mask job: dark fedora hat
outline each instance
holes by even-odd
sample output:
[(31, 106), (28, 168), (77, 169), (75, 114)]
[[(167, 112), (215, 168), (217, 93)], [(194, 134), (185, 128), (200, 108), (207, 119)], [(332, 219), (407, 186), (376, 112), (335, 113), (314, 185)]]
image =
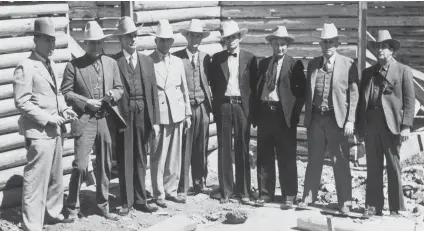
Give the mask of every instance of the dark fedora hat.
[(52, 37), (55, 37), (55, 26), (52, 18), (48, 17), (44, 17), (40, 18), (37, 18), (34, 22), (34, 24), (32, 34), (37, 35), (44, 35)]

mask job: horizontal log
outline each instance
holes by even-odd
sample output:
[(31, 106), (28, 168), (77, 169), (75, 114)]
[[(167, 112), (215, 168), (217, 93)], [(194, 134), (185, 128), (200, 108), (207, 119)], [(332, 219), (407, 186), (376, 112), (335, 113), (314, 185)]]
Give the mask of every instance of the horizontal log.
[(0, 136), (0, 152), (2, 152), (19, 148), (23, 148), (24, 146), (25, 141), (23, 136), (22, 136), (17, 133), (12, 133), (8, 134), (5, 134)]
[[(398, 16), (396, 17), (405, 16), (422, 16), (424, 11), (424, 5), (423, 3), (421, 7), (409, 7), (405, 8), (401, 7), (391, 8), (368, 8), (367, 11), (367, 17), (372, 16)], [(401, 2), (400, 5), (402, 5)]]
[(197, 230), (197, 222), (184, 215), (176, 215), (155, 224), (145, 229), (145, 231), (165, 231), (163, 230), (172, 231), (193, 230), (191, 231)]
[(367, 19), (367, 27), (373, 27), (400, 26), (412, 26), (423, 25), (424, 23), (424, 16), (420, 15), (422, 16), (411, 16), (395, 17), (397, 16), (388, 17), (368, 16)]
[[(213, 31), (218, 30), (220, 29), (221, 21), (218, 19), (203, 19), (205, 20), (201, 20), (204, 25), (204, 30), (209, 31)], [(142, 35), (150, 33), (156, 33), (157, 28), (156, 24), (155, 26), (144, 26), (138, 29), (137, 33), (138, 35)], [(172, 28), (174, 32), (177, 32), (182, 29), (187, 28), (188, 28), (190, 21), (183, 21), (181, 22), (171, 23)]]
[(218, 6), (219, 1), (135, 1), (133, 7), (134, 11), (138, 11), (159, 10), (172, 9), (183, 8), (192, 8), (205, 7), (209, 7)]
[[(70, 31), (70, 35), (77, 41), (79, 41), (83, 42), (85, 38), (84, 31), (80, 30), (76, 31)], [(116, 29), (114, 28), (106, 29), (103, 30), (103, 31), (105, 35), (110, 35), (116, 32)], [(108, 37), (104, 40), (106, 41), (115, 40), (117, 40), (116, 38), (112, 37)]]
[(89, 18), (79, 19), (73, 18), (71, 19), (69, 24), (70, 30), (83, 30), (87, 22), (94, 20), (98, 21), (99, 25), (103, 28), (116, 28), (116, 24), (120, 17), (108, 17), (104, 18), (98, 19), (93, 18)]
[[(288, 19), (234, 19), (238, 24), (240, 28), (247, 28), (250, 30), (258, 30), (256, 31), (271, 30), (277, 26), (281, 26), (282, 25), (286, 27), (288, 31), (293, 30), (304, 30), (313, 29), (313, 30), (322, 28), (323, 25), (326, 20), (321, 18), (290, 18)], [(337, 28), (348, 28), (357, 29), (358, 25), (358, 18), (331, 18), (327, 19), (334, 23)]]
[(69, 13), (69, 17), (72, 18), (93, 18), (112, 17), (120, 17), (121, 15), (121, 9), (118, 7), (106, 7), (108, 6), (102, 7), (96, 6), (94, 7), (73, 8), (70, 9)]
[[(0, 69), (0, 85), (13, 83), (13, 75), (15, 67), (11, 68), (3, 69)], [(56, 73), (58, 73), (60, 78), (62, 76), (66, 65), (66, 63), (57, 63), (55, 66)]]
[(323, 15), (327, 17), (357, 17), (358, 11), (358, 4), (336, 5), (323, 5), (325, 4), (318, 5), (306, 4), (304, 5), (293, 5), (288, 7), (284, 5), (266, 5), (258, 7), (259, 6), (230, 6), (222, 7), (221, 14), (221, 18), (254, 18), (277, 17), (281, 17), (288, 18), (292, 17), (301, 18), (322, 17)]
[(94, 18), (86, 19), (88, 18), (80, 19), (71, 18), (69, 23), (69, 27), (71, 31), (75, 29), (81, 29), (83, 30), (88, 21), (96, 20)]
[(97, 6), (96, 1), (69, 1), (67, 2), (70, 8), (81, 7), (93, 7)]
[(121, 1), (97, 1), (95, 2), (97, 6), (121, 6)]
[[(26, 156), (27, 150), (24, 148), (20, 148), (22, 149), (18, 149), (1, 153), (0, 154), (1, 158), (0, 159), (0, 171), (3, 170), (12, 168), (20, 166), (27, 164), (27, 161)], [(62, 155), (65, 157), (68, 156), (73, 155), (74, 151), (74, 140), (72, 139), (65, 139), (63, 147), (63, 151)]]
[[(33, 36), (28, 36), (24, 37), (20, 37), (6, 38), (0, 39), (0, 44), (2, 44), (0, 47), (0, 54), (21, 52), (33, 50), (35, 46), (33, 39), (34, 39)], [(63, 32), (58, 32), (58, 36), (56, 38), (55, 47), (58, 48), (62, 48), (67, 47), (68, 41), (68, 35)]]
[(163, 10), (145, 11), (141, 11), (135, 12), (133, 17), (136, 24), (145, 23), (150, 23), (157, 22), (161, 19), (165, 18), (171, 21), (191, 20), (193, 18), (201, 19), (204, 18), (219, 18), (221, 13), (220, 7), (205, 7), (201, 8), (197, 8), (177, 9)]
[(8, 5), (0, 6), (0, 18), (20, 16), (20, 17), (24, 16), (41, 15), (45, 15), (49, 14), (49, 15), (66, 13), (70, 10), (67, 3), (56, 3), (54, 4), (42, 4), (20, 5)]
[[(200, 45), (198, 49), (210, 55), (212, 55), (217, 52), (222, 51), (222, 47), (220, 44), (216, 43), (212, 44), (208, 44)], [(150, 50), (140, 50), (139, 52), (146, 55), (150, 55), (154, 50), (152, 49), (148, 49)], [(179, 50), (184, 48), (186, 47), (172, 47), (170, 50), (171, 53)], [(0, 118), (1, 116), (1, 109), (0, 111)]]
[(391, 8), (401, 9), (402, 8), (424, 8), (424, 3), (421, 1), (371, 1), (366, 4), (368, 4), (368, 8), (380, 7)]
[(21, 115), (14, 115), (16, 116), (12, 116), (3, 118), (0, 119), (0, 135), (16, 132), (18, 132), (19, 129), (18, 124), (18, 120), (20, 116)]
[(379, 30), (384, 29), (389, 30), (391, 35), (393, 38), (397, 38), (403, 36), (407, 36), (411, 38), (413, 37), (422, 38), (424, 35), (424, 30), (421, 26), (417, 26), (411, 27), (413, 26), (407, 27), (392, 27), (388, 26), (380, 27), (376, 26), (378, 27), (368, 27), (367, 30), (370, 34), (375, 35), (377, 35), (378, 31)]
[(315, 5), (322, 4), (339, 4), (342, 2), (338, 1), (311, 1), (220, 1), (219, 5), (222, 6), (257, 6), (278, 5), (296, 5), (313, 4), (317, 4)]
[[(16, 67), (20, 61), (30, 56), (31, 52), (20, 52), (22, 53), (2, 54), (0, 56), (0, 68), (3, 68)], [(70, 49), (58, 49), (54, 51), (52, 57), (50, 58), (56, 62), (65, 62), (70, 60), (71, 58), (71, 54), (69, 50)]]
[[(0, 100), (0, 118), (7, 117), (5, 116), (10, 116), (14, 115), (19, 114), (19, 112), (16, 108), (14, 103), (14, 99), (11, 98), (9, 99)], [(1, 139), (0, 141), (1, 143)]]
[(8, 84), (6, 85), (0, 85), (0, 101), (1, 99), (12, 98), (13, 96), (13, 84)]
[[(27, 33), (32, 31), (33, 29), (33, 25), (35, 18), (29, 18), (27, 19), (17, 19), (1, 20), (0, 23), (0, 37), (8, 36), (13, 35), (19, 35)], [(55, 25), (55, 29), (58, 30), (64, 30), (65, 28), (68, 24), (68, 19), (65, 17), (53, 17), (53, 20)]]

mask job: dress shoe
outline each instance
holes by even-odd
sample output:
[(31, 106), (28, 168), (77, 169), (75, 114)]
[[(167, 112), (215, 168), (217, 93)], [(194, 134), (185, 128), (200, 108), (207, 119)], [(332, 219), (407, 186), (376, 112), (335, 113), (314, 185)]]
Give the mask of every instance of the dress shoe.
[(225, 197), (220, 199), (220, 204), (225, 204), (229, 203), (230, 199), (229, 201), (229, 197)]
[(240, 199), (240, 203), (246, 205), (254, 205), (254, 204), (250, 199), (249, 197), (244, 197)]
[(159, 207), (163, 208), (167, 208), (167, 205), (165, 200), (163, 199), (156, 199), (155, 202)]
[(212, 191), (212, 189), (211, 188), (203, 187), (194, 187), (194, 191), (196, 195), (199, 194), (205, 194), (209, 195)]
[(46, 218), (46, 224), (52, 225), (62, 223), (72, 223), (76, 220), (73, 218), (63, 218), (65, 217), (61, 214), (60, 214), (56, 217), (52, 217)]
[(186, 199), (185, 196), (181, 195), (177, 195), (179, 196), (174, 197), (176, 196), (166, 196), (166, 198), (165, 199), (170, 201), (174, 201), (173, 202), (182, 204), (186, 203)]
[(130, 210), (131, 209), (127, 207), (123, 207), (119, 210), (118, 214), (121, 216), (127, 216), (129, 214)]
[(298, 203), (297, 207), (303, 209), (309, 206), (309, 203), (305, 202), (306, 201), (302, 201)]
[(390, 211), (390, 216), (393, 217), (401, 217), (402, 215), (398, 212), (400, 211)]
[(147, 204), (143, 204), (137, 205), (135, 203), (134, 208), (138, 211), (139, 211), (147, 213), (152, 213), (158, 211), (158, 207), (151, 206)]
[(100, 212), (100, 215), (104, 217), (104, 218), (108, 220), (117, 221), (119, 220), (119, 216), (115, 214), (108, 212)]
[(281, 203), (280, 209), (284, 210), (288, 210), (293, 209), (293, 201), (285, 201), (282, 205)]
[(339, 210), (340, 214), (344, 214), (345, 215), (349, 213), (350, 212), (350, 208), (349, 207), (345, 205), (345, 206), (340, 207)]

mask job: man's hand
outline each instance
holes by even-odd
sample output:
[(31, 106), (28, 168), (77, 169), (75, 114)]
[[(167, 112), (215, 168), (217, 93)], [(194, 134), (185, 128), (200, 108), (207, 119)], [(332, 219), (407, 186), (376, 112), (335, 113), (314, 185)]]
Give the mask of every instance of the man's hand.
[(185, 122), (185, 131), (187, 131), (191, 126), (191, 117), (186, 117)]
[(401, 142), (404, 142), (409, 139), (410, 131), (410, 130), (409, 126), (406, 126), (401, 128), (400, 138)]
[(110, 89), (106, 94), (107, 95), (103, 98), (103, 102), (104, 101), (107, 103), (111, 103), (109, 102), (113, 101), (114, 97), (113, 99), (113, 93)]
[(153, 125), (153, 131), (155, 136), (157, 137), (159, 135), (160, 129), (159, 125)]
[(354, 129), (354, 124), (355, 123), (351, 122), (348, 121), (345, 125), (344, 130), (344, 134), (345, 136), (349, 136), (353, 135)]
[(52, 117), (48, 122), (48, 124), (55, 126), (59, 126), (63, 124), (65, 122), (65, 118), (64, 118), (60, 116), (52, 116)]
[(71, 109), (65, 109), (67, 110), (63, 111), (63, 113), (62, 113), (64, 118), (67, 120), (69, 120), (73, 121), (77, 119), (77, 114)]
[(103, 103), (99, 100), (93, 99), (88, 99), (86, 103), (89, 110), (93, 112), (95, 112), (99, 110), (102, 104)]

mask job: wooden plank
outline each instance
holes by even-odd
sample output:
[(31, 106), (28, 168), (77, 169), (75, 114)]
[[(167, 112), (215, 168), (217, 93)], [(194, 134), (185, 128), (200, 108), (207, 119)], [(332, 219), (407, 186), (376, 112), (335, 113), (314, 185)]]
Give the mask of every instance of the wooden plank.
[(342, 2), (338, 1), (220, 1), (220, 6), (257, 6), (278, 5), (285, 5), (283, 6), (291, 5), (295, 5), (314, 4), (318, 5), (321, 4), (339, 4)]
[(18, 120), (20, 116), (18, 115), (14, 115), (16, 116), (12, 116), (3, 118), (0, 119), (0, 135), (6, 134), (9, 133), (18, 132)]
[[(3, 69), (0, 69), (0, 85), (9, 84), (13, 83), (13, 75), (15, 67), (11, 68)], [(59, 75), (59, 77), (63, 75), (63, 72), (66, 65), (66, 63), (58, 63), (55, 65), (55, 69), (56, 71)]]
[(408, 37), (416, 37), (420, 38), (424, 37), (424, 28), (420, 26), (416, 26), (402, 27), (404, 26), (398, 27), (383, 26), (369, 27), (368, 25), (368, 32), (372, 34), (372, 35), (376, 35), (378, 32), (378, 30), (384, 29), (389, 30), (392, 37), (394, 38), (403, 37), (401, 36)]
[(84, 29), (84, 28), (87, 23), (88, 22), (94, 20), (94, 18), (84, 19), (76, 19), (72, 18), (69, 23), (69, 26), (71, 30), (76, 29)]
[[(14, 115), (19, 114), (18, 110), (16, 108), (14, 103), (14, 99), (11, 98), (11, 99), (0, 100), (0, 118), (8, 116), (10, 116)], [(1, 143), (1, 139), (0, 141)]]
[(97, 6), (96, 1), (67, 1), (68, 4), (70, 8), (81, 7), (95, 7)]
[(318, 5), (307, 4), (303, 5), (294, 5), (289, 7), (282, 5), (266, 5), (258, 7), (259, 6), (232, 6), (222, 7), (221, 13), (221, 17), (226, 18), (256, 18), (277, 17), (281, 17), (288, 18), (293, 17), (302, 18), (321, 17), (324, 15), (327, 17), (357, 17), (358, 11), (357, 12), (358, 6), (357, 4), (345, 5)]
[[(17, 66), (19, 62), (28, 57), (32, 53), (30, 52), (22, 52), (20, 53), (4, 54), (0, 55), (0, 68), (4, 68), (13, 67)], [(67, 49), (58, 49), (54, 51), (52, 57), (50, 58), (56, 62), (60, 62), (69, 61), (71, 58), (71, 54), (69, 50)]]
[(181, 230), (187, 231), (191, 231), (196, 230), (197, 224), (197, 222), (190, 219), (190, 218), (180, 215), (176, 215), (156, 224), (149, 227), (144, 230), (147, 231), (165, 231), (163, 230), (170, 231), (183, 231)]
[(0, 6), (0, 18), (20, 16), (20, 17), (25, 16), (40, 15), (44, 15), (63, 14), (68, 12), (69, 8), (67, 3), (56, 3), (54, 4), (42, 4), (20, 5), (6, 5)]
[[(271, 30), (278, 26), (282, 25), (286, 27), (288, 31), (293, 30), (300, 30), (317, 29), (321, 29), (324, 24), (325, 20), (321, 18), (291, 18), (289, 19), (234, 19), (238, 24), (240, 28), (247, 28), (250, 30), (255, 30), (260, 31), (267, 30)], [(331, 18), (327, 21), (332, 21), (338, 29), (344, 28), (348, 28), (357, 29), (358, 25), (358, 18)]]
[(20, 135), (17, 133), (12, 133), (8, 134), (0, 135), (0, 152), (7, 151), (24, 147), (24, 137)]
[[(8, 36), (13, 35), (19, 35), (27, 33), (32, 31), (33, 29), (33, 25), (35, 18), (29, 18), (25, 19), (18, 19), (0, 20), (0, 37)], [(55, 25), (56, 30), (64, 30), (65, 28), (68, 24), (68, 19), (65, 17), (53, 17), (53, 18)]]
[[(209, 31), (219, 30), (220, 28), (221, 21), (218, 19), (207, 19), (205, 20), (201, 20), (204, 25), (204, 30)], [(144, 35), (150, 33), (155, 33), (157, 29), (156, 25), (152, 26), (144, 26), (138, 29), (137, 33), (139, 34), (137, 35)], [(181, 22), (171, 23), (174, 32), (178, 32), (179, 30), (184, 28), (188, 28), (190, 21), (183, 21)]]
[(372, 27), (376, 27), (376, 26), (380, 27), (391, 26), (412, 26), (423, 25), (424, 23), (424, 16), (416, 16), (394, 17), (396, 16), (390, 17), (391, 16), (385, 17), (384, 17), (371, 16), (367, 17), (367, 26)]
[(139, 11), (160, 10), (169, 9), (188, 8), (211, 7), (218, 6), (219, 1), (134, 1), (134, 11)]
[(69, 12), (69, 17), (72, 18), (93, 18), (112, 17), (120, 17), (121, 15), (120, 8), (108, 7), (101, 7), (95, 6), (97, 7), (79, 8), (71, 8)]
[(396, 17), (405, 16), (422, 16), (424, 13), (424, 3), (423, 6), (419, 7), (412, 7), (404, 8), (400, 7), (392, 8), (370, 8), (368, 11), (368, 15), (371, 16), (398, 16)]
[(397, 9), (404, 8), (409, 8), (424, 7), (424, 2), (420, 1), (370, 1), (369, 3), (369, 7), (378, 7), (395, 8), (399, 8)]
[[(9, 53), (13, 53), (27, 51), (32, 50), (36, 47), (33, 40), (33, 36), (25, 36), (27, 37), (22, 37), (6, 38), (0, 39), (0, 44), (2, 44), (0, 47), (0, 54)], [(55, 45), (56, 48), (63, 48), (67, 46), (68, 42), (68, 35), (64, 33), (66, 32), (61, 31), (57, 33), (57, 35)]]
[(221, 7), (202, 7), (204, 8), (199, 8), (177, 9), (164, 10), (144, 11), (139, 11), (134, 13), (134, 21), (136, 24), (145, 23), (150, 23), (157, 22), (161, 19), (166, 18), (171, 22), (172, 21), (191, 20), (193, 18), (201, 19), (208, 18), (219, 18), (221, 15)]
[(361, 1), (360, 0), (359, 5), (358, 9), (359, 13), (358, 19), (359, 17), (358, 42), (359, 40), (358, 47), (358, 75), (360, 81), (362, 77), (362, 70), (364, 70), (366, 66), (365, 64), (366, 62), (367, 37), (367, 26), (366, 22), (367, 14), (367, 2)]
[(96, 5), (99, 6), (119, 6), (121, 5), (121, 1), (96, 1)]
[(121, 16), (127, 16), (132, 18), (133, 16), (134, 8), (133, 10), (133, 5), (134, 5), (133, 1), (123, 1), (121, 5)]

